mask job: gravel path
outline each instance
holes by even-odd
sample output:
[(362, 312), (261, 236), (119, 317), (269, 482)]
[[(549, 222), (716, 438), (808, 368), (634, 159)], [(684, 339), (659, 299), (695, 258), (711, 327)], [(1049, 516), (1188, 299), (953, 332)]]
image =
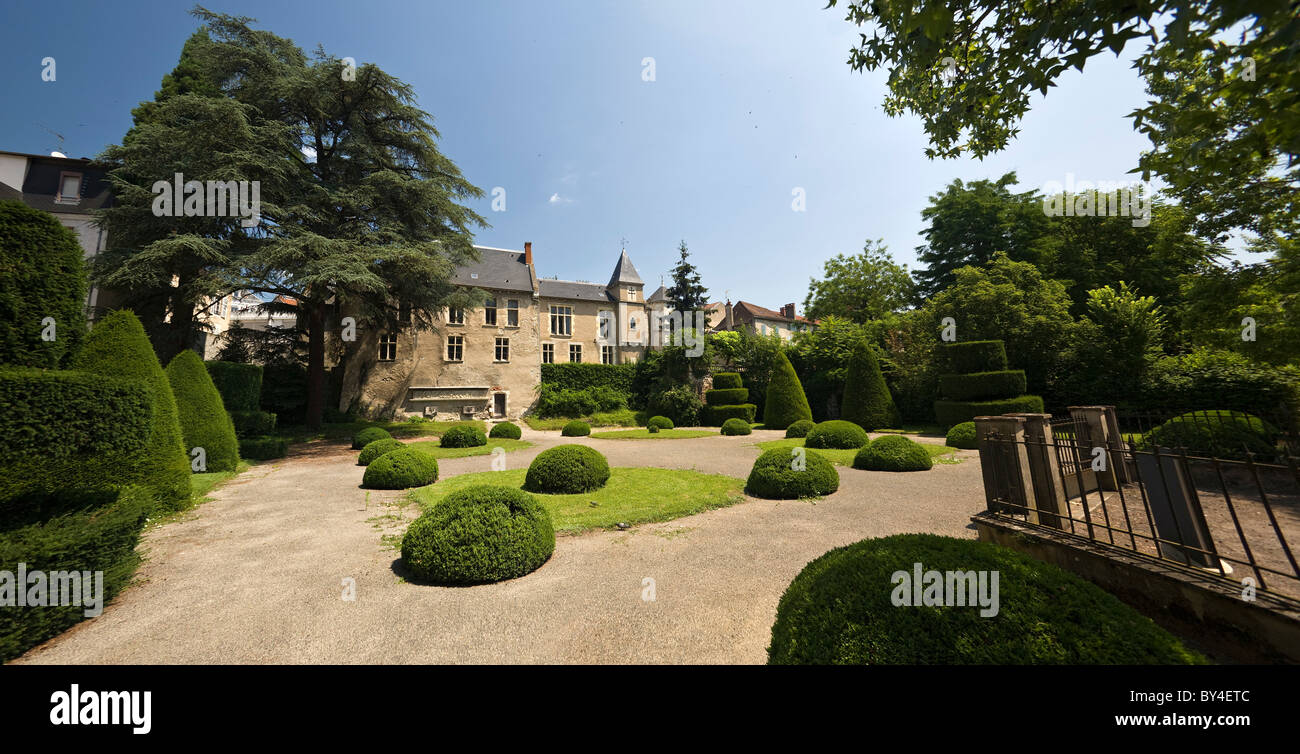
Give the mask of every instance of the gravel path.
[[(830, 549), (869, 537), (905, 532), (928, 532), (974, 538), (969, 518), (984, 507), (977, 452), (960, 450), (961, 464), (935, 466), (931, 472), (892, 474), (842, 468), (839, 492), (815, 502), (751, 499), (727, 508), (627, 530), (559, 537), (554, 555), (542, 568), (518, 580), (464, 589), (405, 584), (392, 570), (399, 553), (384, 543), (384, 535), (399, 535), (418, 510), (396, 505), (405, 493), (360, 490), (361, 469), (346, 444), (300, 446), (288, 460), (257, 465), (213, 493), (213, 499), (178, 521), (146, 531), (141, 546), (147, 558), (134, 584), (102, 613), (23, 656), (16, 663), (91, 664), (137, 663), (763, 663), (778, 599), (804, 564)], [(761, 430), (750, 436), (667, 440), (577, 440), (605, 452), (612, 466), (649, 466), (746, 476), (758, 451), (754, 443), (783, 435)], [(574, 439), (525, 429), (524, 438), (538, 445), (506, 456), (509, 468), (521, 468), (543, 449)], [(442, 477), (490, 469), (491, 455), (440, 461)], [(342, 581), (355, 579), (355, 601), (344, 601)], [(643, 600), (644, 578), (654, 578), (655, 601)]]

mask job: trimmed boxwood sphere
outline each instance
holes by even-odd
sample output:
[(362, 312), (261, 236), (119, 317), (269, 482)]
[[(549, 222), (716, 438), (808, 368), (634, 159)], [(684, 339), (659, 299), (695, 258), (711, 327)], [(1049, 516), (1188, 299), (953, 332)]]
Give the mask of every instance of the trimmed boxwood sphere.
[(848, 421), (840, 420), (831, 420), (816, 424), (808, 432), (805, 439), (805, 446), (811, 448), (838, 449), (850, 449), (859, 448), (865, 445), (870, 441), (867, 433), (858, 425)]
[(425, 486), (436, 481), (439, 473), (437, 461), (430, 455), (415, 448), (405, 447), (393, 450), (380, 456), (367, 466), (363, 479), (363, 486), (372, 489), (402, 489)]
[[(780, 600), (768, 650), (768, 664), (1057, 664), (1100, 665), (1203, 663), (1205, 659), (1184, 647), (1179, 640), (1102, 589), (1069, 572), (1009, 549), (978, 541), (927, 534), (899, 534), (834, 549), (808, 564), (789, 586)], [(998, 573), (998, 615), (982, 618), (979, 607), (942, 607), (894, 605), (895, 594), (902, 600), (902, 573), (913, 579), (914, 563), (921, 563), (923, 571)]]
[(918, 471), (932, 469), (933, 461), (927, 449), (908, 438), (897, 435), (886, 435), (878, 438), (860, 450), (856, 455), (853, 462), (853, 468), (876, 471)]
[(742, 419), (738, 418), (730, 418), (723, 423), (720, 430), (720, 434), (725, 435), (748, 435), (752, 433), (752, 429), (749, 423)]
[(566, 424), (562, 429), (562, 436), (569, 437), (588, 436), (592, 432), (589, 424), (580, 420), (575, 420)]
[(446, 430), (440, 438), (439, 446), (449, 448), (462, 448), (483, 446), (487, 445), (487, 438), (483, 431), (474, 426), (466, 425), (455, 425)]
[(510, 422), (503, 422), (493, 426), (489, 433), (489, 438), (500, 439), (520, 439), (522, 434), (521, 428)]
[(440, 584), (459, 585), (487, 583), (520, 577), (535, 570), (548, 560), (555, 548), (555, 534), (550, 514), (533, 496), (521, 490), (504, 486), (476, 485), (450, 494), (410, 525), (403, 537), (401, 547), (403, 566), (418, 579)]
[(607, 461), (601, 453), (585, 445), (559, 445), (541, 453), (530, 464), (525, 478), (524, 489), (533, 492), (551, 494), (578, 494), (603, 487), (609, 479), (610, 469)]
[(358, 465), (367, 466), (374, 462), (375, 460), (389, 452), (400, 449), (405, 447), (404, 443), (393, 438), (384, 438), (367, 444), (361, 451), (358, 458)]
[(359, 450), (363, 448), (370, 443), (380, 439), (391, 439), (391, 434), (379, 427), (367, 427), (356, 433), (353, 437), (352, 449)]
[(764, 451), (755, 462), (746, 483), (745, 493), (758, 497), (773, 499), (794, 499), (826, 495), (835, 492), (839, 485), (839, 475), (832, 463), (823, 456), (813, 452), (803, 452), (802, 459), (804, 467), (801, 471), (791, 468), (800, 455), (793, 451), (801, 449), (778, 449)]
[(1188, 412), (1175, 417), (1150, 430), (1136, 443), (1139, 449), (1149, 451), (1159, 447), (1174, 449), (1186, 448), (1188, 454), (1234, 459), (1246, 459), (1246, 449), (1256, 455), (1257, 460), (1272, 461), (1278, 456), (1277, 443), (1280, 433), (1278, 429), (1256, 416), (1243, 412), (1227, 410), (1204, 410)]
[(810, 420), (802, 419), (793, 423), (787, 428), (785, 438), (804, 438), (816, 424)]
[(662, 416), (655, 416), (648, 420), (646, 427), (652, 431), (660, 429), (673, 429), (675, 425), (670, 418)]
[(975, 425), (973, 421), (954, 425), (948, 432), (944, 443), (949, 446), (964, 449), (977, 449), (978, 445)]

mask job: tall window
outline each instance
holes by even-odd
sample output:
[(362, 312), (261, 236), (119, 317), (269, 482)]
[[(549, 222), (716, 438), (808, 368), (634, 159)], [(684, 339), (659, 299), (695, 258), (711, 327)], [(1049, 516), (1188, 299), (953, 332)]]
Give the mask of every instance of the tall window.
[(517, 327), (519, 324), (519, 301), (512, 299), (507, 301), (507, 325), (511, 327)]
[(601, 364), (616, 364), (615, 350), (613, 346), (601, 346)]
[(397, 337), (394, 333), (380, 336), (379, 345), (379, 361), (395, 361), (397, 352)]
[(597, 340), (601, 342), (613, 341), (614, 337), (613, 326), (614, 328), (614, 317), (612, 311), (598, 311), (598, 325)]
[(448, 309), (447, 316), (447, 320), (448, 324), (463, 325), (465, 320), (465, 314), (464, 309), (460, 308), (452, 307)]
[(59, 191), (56, 201), (63, 203), (78, 203), (80, 199), (82, 176), (80, 173), (71, 173), (65, 172), (60, 175)]
[(509, 338), (501, 337), (495, 338), (495, 354), (494, 358), (496, 362), (508, 362), (509, 358), (510, 342)]
[(447, 337), (447, 362), (459, 362), (463, 361), (464, 336), (459, 335), (455, 335)]
[(572, 331), (572, 307), (566, 306), (550, 306), (550, 332), (555, 335), (571, 335)]
[(555, 357), (554, 344), (548, 343), (544, 343), (542, 346), (542, 363), (555, 363)]
[(489, 298), (485, 300), (484, 317), (484, 321), (486, 325), (497, 325), (497, 317), (496, 298)]
[(572, 362), (577, 363), (582, 361), (582, 344), (570, 344), (569, 349), (569, 361)]

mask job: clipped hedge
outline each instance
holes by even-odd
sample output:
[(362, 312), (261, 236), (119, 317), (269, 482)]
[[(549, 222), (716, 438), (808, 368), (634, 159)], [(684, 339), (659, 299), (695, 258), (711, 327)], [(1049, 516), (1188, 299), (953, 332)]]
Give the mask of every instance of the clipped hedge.
[(263, 377), (263, 367), (259, 365), (220, 361), (207, 361), (205, 365), (214, 384), (222, 397), (226, 410), (233, 413), (259, 411)]
[(286, 457), (289, 443), (287, 438), (272, 436), (265, 436), (261, 437), (239, 437), (239, 448), (241, 457), (247, 460), (271, 460)]
[(778, 351), (773, 363), (771, 377), (766, 389), (763, 416), (764, 426), (769, 429), (784, 429), (800, 419), (812, 420), (812, 412), (802, 385), (793, 367), (783, 351)]
[(476, 485), (451, 493), (410, 525), (402, 538), (401, 553), (403, 567), (418, 579), (436, 584), (461, 585), (488, 583), (521, 577), (537, 569), (549, 559), (555, 548), (555, 532), (550, 514), (533, 496), (521, 490), (502, 486)]
[(589, 436), (591, 433), (591, 428), (588, 423), (580, 420), (574, 420), (566, 424), (561, 431), (562, 436), (569, 437)]
[(1043, 399), (1035, 395), (1023, 395), (1012, 398), (982, 401), (953, 401), (939, 400), (934, 403), (937, 424), (948, 427), (971, 421), (978, 416), (991, 416), (1009, 413), (1044, 413)]
[(487, 442), (487, 438), (483, 431), (476, 426), (470, 425), (455, 425), (446, 430), (440, 438), (439, 446), (449, 448), (461, 448), (485, 446)]
[(702, 422), (703, 426), (719, 426), (732, 419), (739, 419), (744, 421), (748, 424), (754, 421), (757, 410), (756, 404), (741, 404), (739, 405), (715, 406), (705, 406), (703, 410), (704, 418)]
[(520, 427), (512, 422), (506, 421), (494, 425), (491, 429), (488, 436), (495, 439), (520, 439), (522, 436), (522, 431)]
[(606, 387), (626, 395), (631, 395), (636, 368), (636, 363), (611, 365), (590, 363), (561, 362), (541, 365), (541, 383), (558, 390), (584, 390), (592, 388)]
[[(0, 519), (0, 570), (16, 575), (21, 562), (28, 572), (39, 570), (49, 574), (54, 571), (103, 573), (101, 600), (105, 605), (129, 583), (139, 562), (135, 547), (154, 501), (151, 491), (138, 487), (128, 487), (109, 496), (106, 505), (70, 506), (47, 518), (7, 517)], [(87, 605), (58, 607), (7, 607), (0, 610), (0, 662), (6, 662), (84, 619)]]
[(52, 371), (24, 368), (0, 368), (0, 459), (0, 504), (19, 497), (61, 493), (84, 489), (112, 490), (142, 481), (146, 472), (146, 454), (153, 421), (152, 393), (144, 382), (71, 371)]
[(587, 416), (596, 413), (626, 409), (628, 396), (609, 387), (603, 386), (581, 389), (560, 389), (543, 383), (539, 390), (535, 411), (538, 416), (543, 418)]
[(1135, 444), (1139, 450), (1150, 451), (1160, 447), (1181, 452), (1184, 447), (1189, 455), (1241, 460), (1247, 458), (1247, 452), (1254, 455), (1255, 460), (1267, 462), (1277, 460), (1282, 454), (1278, 447), (1281, 431), (1273, 425), (1251, 414), (1227, 409), (1185, 412), (1149, 430)]
[(713, 375), (713, 380), (712, 385), (714, 389), (735, 389), (743, 387), (742, 376), (737, 372), (718, 372)]
[(406, 447), (404, 443), (393, 438), (386, 438), (377, 440), (366, 445), (360, 452), (358, 458), (357, 465), (363, 466), (367, 466), (386, 453)]
[(786, 449), (777, 448), (763, 452), (755, 462), (747, 479), (745, 491), (749, 495), (770, 499), (794, 499), (816, 497), (831, 494), (837, 490), (840, 482), (838, 473), (831, 462), (820, 454), (804, 451), (800, 448)]
[(872, 348), (864, 342), (860, 342), (850, 354), (840, 418), (854, 423), (867, 430), (898, 426), (900, 422), (899, 414), (881, 371), (878, 360)]
[[(0, 200), (0, 364), (45, 368), (55, 368), (65, 365), (85, 337), (85, 306), (88, 284), (88, 272), (76, 233), (65, 226), (51, 213), (31, 208), (16, 200)], [(48, 331), (46, 318), (53, 319), (53, 331)], [(48, 340), (42, 336), (48, 332), (54, 336)]]
[(999, 371), (1007, 369), (1007, 359), (1004, 342), (1000, 340), (981, 340), (941, 344), (940, 349), (940, 363), (944, 367), (942, 371), (952, 374), (961, 374), (979, 372)]
[(720, 434), (729, 436), (744, 435), (748, 435), (752, 433), (752, 429), (748, 421), (738, 418), (730, 418), (723, 423), (720, 429)]
[(87, 337), (83, 348), (73, 361), (74, 368), (102, 375), (143, 381), (149, 387), (153, 405), (152, 423), (145, 453), (143, 486), (152, 492), (158, 504), (165, 509), (176, 510), (188, 504), (191, 497), (190, 474), (190, 460), (183, 443), (176, 401), (169, 382), (136, 315), (125, 310), (111, 312), (98, 322)]
[(352, 449), (356, 450), (360, 450), (370, 443), (380, 439), (387, 439), (391, 438), (391, 434), (382, 428), (372, 426), (361, 429), (353, 436), (352, 443)]
[(785, 438), (802, 438), (806, 437), (808, 433), (815, 425), (813, 421), (805, 419), (793, 423), (786, 429)]
[(175, 397), (183, 438), (187, 452), (192, 455), (195, 448), (203, 448), (207, 472), (236, 471), (240, 460), (235, 427), (201, 359), (193, 351), (186, 349), (176, 355), (168, 365), (165, 371)]
[(945, 441), (946, 446), (964, 449), (978, 449), (978, 441), (976, 429), (973, 420), (952, 426), (948, 432)]
[(887, 435), (878, 438), (859, 450), (853, 461), (853, 467), (861, 470), (900, 472), (930, 470), (934, 464), (928, 450), (909, 438), (898, 435)]
[[(1205, 660), (1182, 645), (1180, 641), (1102, 589), (1063, 569), (1008, 549), (980, 541), (925, 534), (899, 534), (834, 549), (808, 564), (791, 583), (780, 600), (768, 650), (768, 664), (929, 665), (988, 665), (1017, 664), (1092, 665), (1199, 664)], [(912, 578), (916, 562), (927, 571), (998, 574), (998, 613), (984, 618), (978, 606), (945, 607), (894, 603), (914, 594), (899, 574)], [(970, 592), (962, 590), (968, 606)]]
[(434, 483), (438, 479), (439, 469), (436, 459), (426, 453), (411, 447), (403, 447), (381, 455), (368, 465), (364, 474), (362, 485), (370, 489), (404, 489), (423, 486)]
[(679, 385), (650, 395), (646, 412), (652, 415), (663, 415), (673, 420), (675, 426), (698, 426), (701, 422), (702, 403), (694, 389), (685, 385)]
[(712, 389), (705, 391), (705, 404), (710, 407), (736, 405), (746, 403), (748, 398), (749, 389), (743, 388), (716, 389)]
[(939, 379), (940, 393), (949, 399), (957, 401), (982, 400), (1023, 395), (1026, 391), (1026, 378), (1023, 370), (1004, 370), (996, 371), (942, 375)]
[(254, 411), (238, 411), (228, 412), (234, 426), (235, 432), (238, 437), (260, 436), (268, 435), (274, 432), (277, 424), (277, 414), (256, 410)]
[(805, 437), (805, 447), (812, 448), (835, 449), (853, 449), (862, 447), (870, 441), (868, 434), (863, 428), (849, 421), (843, 420), (831, 420), (816, 424), (809, 431)]
[(557, 446), (542, 452), (531, 463), (527, 471), (523, 488), (531, 492), (550, 494), (579, 494), (603, 487), (608, 480), (611, 472), (607, 461), (601, 453), (587, 446), (570, 444)]
[(655, 430), (664, 429), (673, 429), (675, 426), (670, 418), (662, 416), (654, 416), (648, 420), (646, 427), (649, 429)]

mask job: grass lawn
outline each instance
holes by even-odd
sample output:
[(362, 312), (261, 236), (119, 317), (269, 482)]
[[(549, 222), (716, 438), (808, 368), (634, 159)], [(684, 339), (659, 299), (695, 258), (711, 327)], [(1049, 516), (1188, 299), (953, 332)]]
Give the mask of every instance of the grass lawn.
[[(613, 528), (620, 522), (630, 524), (664, 521), (736, 503), (743, 499), (743, 481), (735, 478), (692, 471), (648, 468), (613, 468), (607, 485), (597, 491), (574, 495), (535, 495), (551, 514), (557, 533), (577, 534), (588, 530)], [(426, 511), (449, 493), (472, 485), (487, 484), (521, 487), (526, 475), (526, 468), (459, 475), (413, 491), (410, 496)]]
[(486, 446), (458, 448), (441, 448), (437, 441), (421, 441), (408, 443), (408, 447), (416, 448), (433, 456), (438, 459), (457, 458), (490, 454), (495, 447), (502, 447), (506, 453), (531, 447), (533, 443), (527, 441), (502, 438), (489, 438)]
[(873, 430), (873, 432), (899, 434), (926, 434), (946, 436), (946, 430), (942, 426), (935, 424), (904, 424), (901, 429), (897, 428), (881, 429)]
[[(809, 452), (821, 454), (834, 464), (840, 466), (851, 466), (859, 449), (824, 449), (808, 448)], [(961, 462), (953, 455), (959, 449), (947, 446), (924, 442), (918, 443), (928, 451), (931, 457), (936, 463), (947, 464), (953, 464)], [(772, 449), (787, 449), (804, 446), (804, 438), (789, 438), (756, 443), (759, 448), (764, 451)]]
[(599, 432), (592, 433), (590, 437), (604, 439), (681, 439), (716, 435), (718, 433), (708, 430), (686, 429), (667, 429), (661, 430), (657, 433), (651, 433), (645, 428)]
[[(593, 427), (613, 426), (634, 427), (643, 425), (648, 417), (644, 416), (644, 412), (633, 411), (628, 409), (606, 412), (602, 412), (579, 418)], [(531, 429), (542, 431), (558, 431), (575, 418), (556, 417), (543, 419), (533, 416), (527, 416), (522, 419)]]

